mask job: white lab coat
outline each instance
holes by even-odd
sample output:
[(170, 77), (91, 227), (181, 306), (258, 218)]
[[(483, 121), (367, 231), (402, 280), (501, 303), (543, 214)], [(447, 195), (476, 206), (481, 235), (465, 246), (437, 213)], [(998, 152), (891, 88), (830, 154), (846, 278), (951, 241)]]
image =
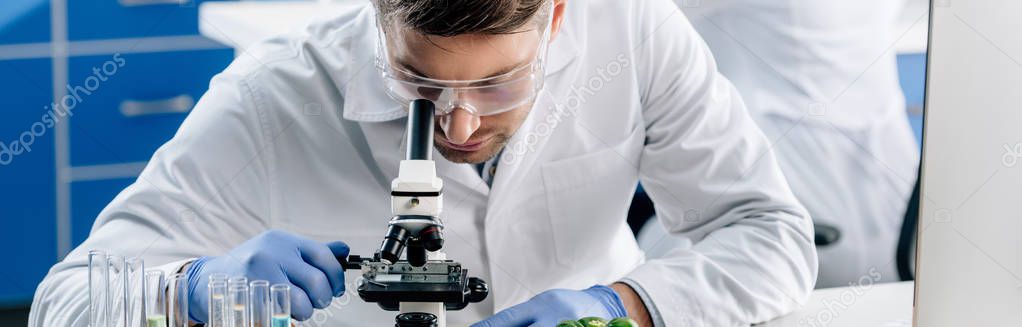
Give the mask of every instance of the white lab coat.
[[(733, 82), (745, 100), (752, 116), (773, 143), (781, 167), (795, 193), (817, 223), (837, 227), (843, 233), (838, 243), (819, 248), (820, 272), (817, 287), (846, 286), (850, 283), (898, 281), (895, 254), (901, 223), (916, 177), (919, 152), (905, 114), (905, 103), (898, 82), (894, 45), (901, 34), (893, 29), (906, 0), (833, 1), (801, 0), (783, 2), (750, 0), (676, 0), (711, 49), (723, 75)], [(924, 13), (909, 13), (913, 18)]]
[[(491, 284), (488, 301), (448, 315), (451, 325), (468, 325), (550, 288), (578, 289), (625, 280), (641, 290), (667, 326), (732, 326), (767, 320), (791, 311), (808, 296), (817, 272), (810, 219), (789, 191), (765, 137), (749, 117), (732, 85), (717, 73), (708, 49), (670, 0), (641, 1), (570, 1), (564, 27), (551, 47), (545, 88), (528, 118), (505, 150), (491, 189), (469, 164), (454, 164), (435, 154), (438, 172), (445, 182), (446, 253)], [(380, 245), (389, 217), (389, 186), (402, 156), (405, 109), (382, 92), (380, 75), (373, 65), (376, 37), (373, 10), (368, 6), (247, 50), (223, 73), (218, 75), (173, 139), (158, 150), (135, 184), (124, 191), (102, 212), (88, 240), (55, 266), (36, 292), (30, 326), (83, 325), (86, 314), (86, 251), (99, 248), (127, 255), (142, 255), (150, 266), (172, 272), (196, 256), (219, 255), (268, 228), (281, 229), (318, 239), (347, 241), (355, 254), (370, 255)], [(670, 231), (698, 241), (692, 248), (679, 249), (663, 259), (645, 260), (624, 220), (637, 181), (641, 181), (658, 205), (659, 217)], [(349, 293), (312, 319), (333, 326), (392, 325), (394, 314), (351, 297), (356, 273), (347, 273)]]

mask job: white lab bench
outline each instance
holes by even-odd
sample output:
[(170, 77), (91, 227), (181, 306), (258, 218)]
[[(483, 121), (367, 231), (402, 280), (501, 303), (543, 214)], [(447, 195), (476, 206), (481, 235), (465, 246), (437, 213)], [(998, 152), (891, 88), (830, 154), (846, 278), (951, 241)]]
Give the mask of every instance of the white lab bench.
[[(817, 326), (840, 327), (850, 326), (889, 327), (911, 326), (913, 299), (913, 282), (878, 284), (863, 283), (857, 286), (816, 290), (804, 307), (791, 314), (757, 326), (764, 327), (813, 327)], [(309, 2), (272, 1), (244, 2), (204, 2), (200, 8), (199, 29), (202, 35), (234, 47), (238, 55), (242, 54), (245, 48), (263, 39), (292, 30), (301, 28), (310, 22), (328, 18), (343, 8), (365, 4), (367, 0), (344, 0), (331, 3)], [(899, 53), (925, 53), (927, 41), (927, 27), (926, 8), (920, 5), (910, 6), (905, 9), (902, 20), (895, 32), (900, 38), (894, 49)]]
[(913, 282), (875, 284), (865, 281), (855, 286), (815, 290), (804, 307), (791, 314), (756, 327), (907, 327), (912, 326), (912, 313), (914, 293)]

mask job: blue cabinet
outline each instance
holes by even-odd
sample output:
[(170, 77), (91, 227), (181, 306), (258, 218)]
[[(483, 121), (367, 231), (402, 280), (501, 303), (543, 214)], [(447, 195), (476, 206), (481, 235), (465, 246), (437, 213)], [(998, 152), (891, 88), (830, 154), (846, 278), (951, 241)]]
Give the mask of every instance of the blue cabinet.
[(208, 87), (210, 79), (225, 68), (233, 57), (233, 51), (228, 49), (129, 54), (76, 57), (70, 59), (71, 82), (75, 83), (89, 79), (94, 73), (93, 67), (99, 68), (102, 75), (103, 66), (110, 67), (107, 71), (113, 73), (93, 91), (80, 89), (91, 94), (75, 111), (75, 115), (71, 121), (71, 166), (94, 165), (144, 161), (148, 160), (156, 149), (171, 138), (187, 114)]
[(13, 264), (0, 275), (4, 280), (0, 289), (0, 305), (29, 300), (37, 284), (56, 260), (55, 180), (53, 119), (49, 112), (52, 95), (50, 59), (32, 59), (24, 60), (0, 61), (0, 89), (4, 93), (0, 98), (0, 111), (4, 112), (0, 124), (0, 171), (0, 215), (4, 224), (0, 231), (0, 248), (7, 249), (8, 261)]
[(50, 23), (50, 0), (2, 0), (0, 4), (0, 44), (37, 43), (49, 41), (51, 32)]
[(68, 0), (69, 40), (86, 40), (183, 35), (198, 35), (198, 0)]
[[(211, 77), (226, 67), (233, 58), (233, 50), (198, 36), (198, 0), (65, 0), (66, 16), (54, 22), (51, 17), (52, 0), (0, 0), (0, 134), (0, 218), (5, 224), (0, 230), (0, 246), (9, 250), (18, 267), (0, 271), (0, 306), (26, 306), (31, 302), (36, 286), (52, 266), (72, 248), (86, 239), (98, 214), (113, 198), (134, 181), (155, 150), (173, 136), (181, 122), (207, 88)], [(57, 114), (50, 114), (55, 106), (60, 108)], [(59, 47), (68, 51), (50, 51)], [(66, 33), (52, 33), (66, 28)]]
[(72, 204), (74, 210), (72, 214), (71, 227), (72, 246), (77, 246), (83, 242), (88, 236), (95, 220), (99, 213), (123, 190), (134, 182), (136, 178), (121, 178), (104, 180), (75, 182), (71, 184)]
[(924, 99), (925, 86), (926, 56), (925, 52), (917, 54), (902, 54), (897, 57), (898, 68), (900, 84), (905, 95), (907, 106), (922, 106)]

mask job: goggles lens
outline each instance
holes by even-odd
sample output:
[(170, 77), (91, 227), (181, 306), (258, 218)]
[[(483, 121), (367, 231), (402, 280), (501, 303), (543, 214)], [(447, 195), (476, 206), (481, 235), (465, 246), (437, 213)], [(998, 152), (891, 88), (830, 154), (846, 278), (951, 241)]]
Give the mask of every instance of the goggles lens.
[(464, 109), (478, 116), (487, 116), (502, 113), (526, 105), (535, 99), (544, 82), (544, 64), (550, 37), (549, 21), (552, 19), (551, 10), (546, 13), (547, 23), (542, 27), (544, 31), (535, 58), (531, 63), (520, 67), (503, 75), (477, 80), (440, 80), (424, 77), (393, 66), (385, 42), (386, 33), (381, 28), (377, 56), (377, 66), (383, 76), (386, 90), (391, 97), (403, 104), (419, 99), (429, 99), (437, 105), (437, 115), (446, 115), (457, 109)]
[(530, 72), (511, 80), (490, 85), (472, 86), (456, 86), (442, 85), (421, 81), (409, 80), (385, 76), (386, 88), (391, 97), (403, 103), (407, 103), (417, 99), (427, 99), (432, 101), (438, 106), (437, 115), (443, 115), (448, 114), (456, 108), (464, 109), (481, 116), (494, 115), (525, 105), (533, 100), (542, 84), (541, 75), (537, 72)]

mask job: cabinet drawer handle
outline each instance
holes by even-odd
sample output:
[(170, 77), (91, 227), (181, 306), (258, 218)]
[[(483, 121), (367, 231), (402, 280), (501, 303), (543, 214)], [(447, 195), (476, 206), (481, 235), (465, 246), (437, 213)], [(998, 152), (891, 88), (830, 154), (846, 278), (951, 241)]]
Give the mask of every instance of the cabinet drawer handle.
[(120, 103), (119, 110), (125, 117), (135, 117), (151, 115), (164, 114), (186, 113), (194, 107), (196, 101), (189, 95), (181, 95), (165, 99), (141, 101), (139, 100), (125, 100)]
[(156, 5), (183, 5), (188, 4), (195, 0), (117, 0), (122, 6), (127, 7), (149, 6)]

